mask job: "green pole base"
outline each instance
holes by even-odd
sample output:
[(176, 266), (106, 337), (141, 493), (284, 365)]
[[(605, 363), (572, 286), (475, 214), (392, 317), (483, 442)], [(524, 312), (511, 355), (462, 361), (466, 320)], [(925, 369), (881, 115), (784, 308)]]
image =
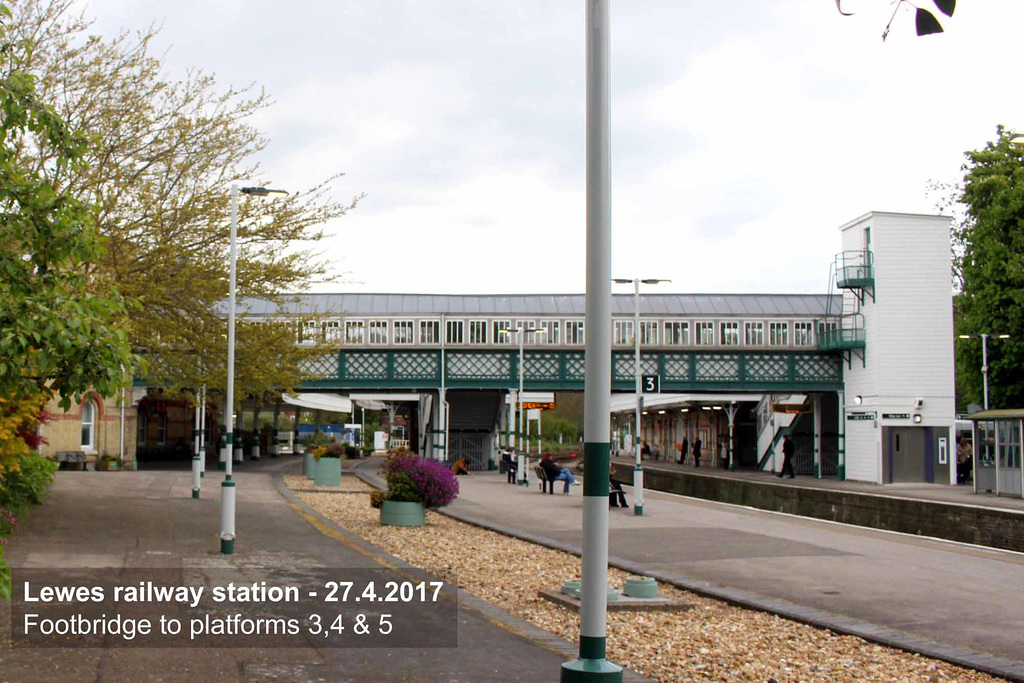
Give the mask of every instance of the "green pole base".
[(192, 491), (192, 498), (195, 499), (199, 499), (200, 495), (200, 490), (196, 489)]
[(819, 463), (814, 463), (813, 470), (814, 470), (813, 475), (816, 478), (820, 478), (820, 467)]
[(635, 505), (634, 508), (634, 515), (637, 516), (643, 516), (643, 506), (641, 505)]
[(604, 659), (579, 659), (561, 664), (561, 683), (571, 683), (596, 681), (612, 683), (621, 683), (623, 677), (622, 668)]
[(732, 472), (735, 471), (735, 463), (730, 463), (728, 469), (728, 471)]
[(205, 471), (201, 471), (200, 473), (200, 477), (203, 478), (205, 478)]
[(837, 470), (837, 481), (845, 481), (845, 464), (839, 464)]
[(234, 539), (221, 539), (221, 553), (226, 555), (230, 555), (234, 554)]
[(218, 462), (217, 469), (220, 471), (225, 471), (226, 469), (226, 463), (222, 462)]

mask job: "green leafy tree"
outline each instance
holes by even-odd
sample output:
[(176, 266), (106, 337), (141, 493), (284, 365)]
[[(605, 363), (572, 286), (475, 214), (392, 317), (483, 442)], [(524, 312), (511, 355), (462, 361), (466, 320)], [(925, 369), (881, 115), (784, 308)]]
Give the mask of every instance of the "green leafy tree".
[[(63, 407), (90, 387), (105, 395), (112, 395), (123, 385), (123, 368), (133, 367), (128, 338), (120, 328), (127, 308), (113, 281), (103, 273), (91, 271), (88, 265), (104, 256), (92, 208), (55, 185), (49, 178), (87, 172), (85, 138), (75, 133), (40, 93), (36, 77), (23, 70), (20, 56), (31, 51), (29, 45), (11, 39), (8, 31), (10, 14), (6, 6), (0, 5), (0, 220), (0, 397), (15, 401), (53, 390), (60, 394)], [(47, 169), (24, 167), (18, 156), (25, 149), (46, 150)]]
[[(196, 69), (180, 81), (167, 78), (161, 60), (149, 53), (156, 29), (106, 38), (87, 35), (89, 22), (72, 12), (72, 0), (21, 0), (14, 6), (13, 29), (34, 45), (18, 55), (24, 69), (38, 77), (40, 92), (57, 104), (59, 113), (93, 138), (82, 158), (89, 163), (75, 173), (55, 162), (51, 145), (21, 147), (20, 164), (45, 177), (63, 192), (96, 206), (96, 229), (106, 238), (107, 250), (81, 259), (84, 273), (114, 284), (127, 297), (140, 303), (127, 328), (131, 343), (147, 358), (146, 380), (170, 393), (206, 384), (213, 390), (226, 387), (226, 301), (228, 297), (229, 189), (232, 180), (245, 179), (246, 184), (276, 186), (253, 159), (268, 142), (249, 120), (271, 103), (265, 94), (248, 89), (219, 88), (212, 77)], [(246, 302), (258, 299), (284, 304), (281, 292), (306, 290), (311, 284), (327, 279), (326, 264), (317, 251), (324, 222), (344, 215), (356, 201), (341, 203), (329, 197), (336, 175), (308, 189), (295, 191), (283, 198), (270, 199), (242, 196), (239, 203), (237, 284), (241, 313), (236, 350), (236, 396), (239, 401), (294, 387), (307, 374), (303, 371), (328, 350), (318, 343), (296, 345), (296, 326), (315, 322), (327, 311), (312, 311), (287, 323), (244, 324)]]
[[(990, 407), (1021, 407), (1024, 403), (1024, 288), (1024, 148), (1011, 141), (1017, 136), (999, 126), (996, 140), (979, 150), (968, 152), (964, 170), (963, 191), (959, 201), (966, 207), (966, 218), (957, 231), (962, 246), (959, 267), (962, 277), (962, 290), (955, 300), (957, 334), (1003, 333), (1011, 335), (1010, 339), (989, 339), (989, 358)], [(956, 351), (959, 403), (962, 408), (971, 402), (983, 405), (980, 340), (957, 338)]]

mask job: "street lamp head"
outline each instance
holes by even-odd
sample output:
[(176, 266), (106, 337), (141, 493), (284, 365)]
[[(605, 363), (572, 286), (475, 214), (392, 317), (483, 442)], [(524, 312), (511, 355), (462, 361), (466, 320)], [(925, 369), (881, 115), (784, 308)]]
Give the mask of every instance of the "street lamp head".
[(976, 335), (966, 334), (961, 334), (960, 333), (959, 338), (964, 339), (969, 339), (974, 337)]
[(614, 278), (613, 277), (612, 282), (618, 284), (631, 284), (635, 281), (631, 280), (633, 279)]
[(669, 283), (672, 281), (669, 279), (642, 279), (640, 283), (647, 284)]
[(1011, 337), (1011, 335), (1007, 334), (1000, 334), (999, 333), (998, 338), (1003, 339), (1007, 339)]
[(282, 194), (286, 195), (290, 193), (284, 190), (259, 187), (244, 187), (239, 189), (242, 194), (264, 197), (270, 194)]

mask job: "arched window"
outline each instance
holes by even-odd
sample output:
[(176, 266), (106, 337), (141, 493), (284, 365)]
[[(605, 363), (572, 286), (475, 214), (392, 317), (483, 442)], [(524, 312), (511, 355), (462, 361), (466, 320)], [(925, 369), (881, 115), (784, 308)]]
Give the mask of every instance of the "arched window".
[(95, 450), (95, 440), (96, 406), (92, 400), (86, 400), (82, 405), (82, 429), (81, 446), (83, 450)]

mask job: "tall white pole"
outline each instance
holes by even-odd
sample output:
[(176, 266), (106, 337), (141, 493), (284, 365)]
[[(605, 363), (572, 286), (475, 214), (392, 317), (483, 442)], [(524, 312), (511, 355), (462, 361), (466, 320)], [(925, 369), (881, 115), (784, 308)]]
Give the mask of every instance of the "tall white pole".
[(200, 392), (197, 390), (195, 394), (196, 401), (194, 410), (195, 414), (194, 427), (194, 454), (192, 464), (192, 498), (197, 500), (200, 496), (201, 480), (200, 438), (200, 402), (201, 404)]
[(523, 402), (524, 380), (524, 329), (520, 327), (515, 330), (519, 338), (519, 360), (518, 375), (519, 379), (518, 390), (518, 408), (519, 412), (517, 426), (518, 462), (518, 468), (520, 473), (519, 482), (522, 485), (528, 485), (527, 460), (525, 453), (524, 417)]
[(608, 514), (610, 459), (611, 325), (611, 206), (609, 68), (609, 0), (586, 0), (586, 47), (587, 51), (586, 106), (587, 283), (586, 289), (584, 497), (580, 635), (579, 659), (561, 664), (561, 681), (622, 681), (622, 668), (606, 660), (608, 552)]
[(635, 439), (635, 463), (633, 480), (634, 484), (634, 516), (643, 516), (643, 496), (644, 478), (642, 466), (641, 447), (642, 443), (641, 434), (642, 404), (643, 399), (641, 389), (640, 350), (640, 301), (639, 297), (640, 279), (638, 278), (633, 280), (635, 285), (634, 306), (634, 341), (635, 361), (634, 365), (636, 406), (635, 411), (636, 432)]
[(983, 381), (983, 393), (984, 409), (989, 410), (989, 396), (988, 373), (989, 369), (987, 359), (987, 333), (982, 333), (981, 335), (983, 351), (983, 363), (982, 367)]
[(206, 422), (206, 411), (207, 395), (206, 385), (204, 385), (201, 394), (200, 438), (199, 452), (200, 454), (200, 477), (205, 477), (206, 453), (205, 447), (206, 437), (206, 432), (205, 428)]
[(224, 407), (227, 451), (226, 474), (221, 490), (222, 494), (221, 515), (221, 554), (233, 554), (235, 537), (235, 483), (232, 479), (233, 467), (233, 437), (235, 330), (236, 290), (236, 253), (237, 209), (239, 189), (237, 184), (232, 184), (230, 192), (230, 240), (229, 263), (228, 358), (226, 403)]

